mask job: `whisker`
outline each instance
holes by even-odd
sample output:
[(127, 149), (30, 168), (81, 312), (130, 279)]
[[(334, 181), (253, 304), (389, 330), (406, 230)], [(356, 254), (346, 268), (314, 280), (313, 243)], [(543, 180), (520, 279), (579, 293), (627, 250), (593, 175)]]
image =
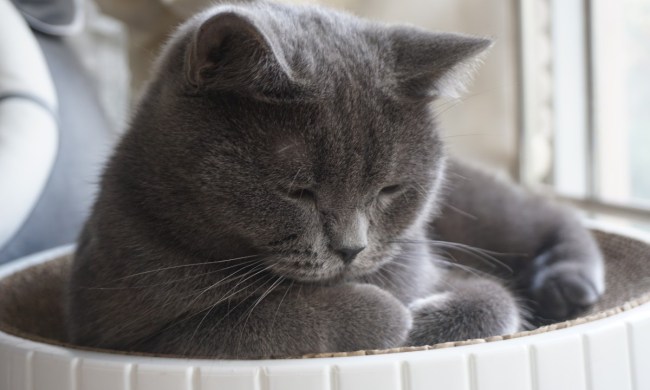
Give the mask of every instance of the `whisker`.
[[(444, 251), (438, 251), (437, 256), (434, 257), (434, 262), (436, 262), (460, 269), (470, 273), (478, 277), (495, 277), (501, 279), (496, 276), (462, 263), (455, 258), (450, 252), (442, 250)], [(442, 255), (448, 256), (449, 260), (440, 256)]]
[[(407, 253), (402, 254), (402, 258), (404, 258), (418, 261), (422, 260), (434, 262), (433, 263), (457, 268), (472, 274), (477, 277), (486, 278), (484, 277), (495, 278), (501, 280), (498, 276), (485, 272), (465, 264), (460, 264), (458, 260), (450, 253), (446, 251), (437, 251), (435, 255), (429, 258), (424, 259)], [(408, 269), (412, 268), (410, 264), (405, 264), (395, 261), (390, 263), (391, 266), (396, 265)], [(447, 260), (441, 256), (443, 255), (448, 256), (452, 261)]]
[(275, 282), (259, 297), (253, 305), (247, 312), (248, 312), (247, 319), (249, 318), (255, 308), (260, 304), (260, 302), (270, 294), (284, 279), (284, 277), (280, 276), (279, 276)]
[(293, 286), (295, 282), (295, 280), (292, 280), (290, 285), (287, 288), (283, 296), (280, 301), (276, 310), (274, 314), (272, 323), (270, 328), (273, 329), (274, 324), (281, 305), (282, 305), (283, 302), (289, 291)]
[(418, 182), (414, 182), (414, 183), (416, 187), (416, 191), (418, 191), (422, 196), (427, 197), (427, 195), (428, 191), (419, 183)]
[(294, 183), (302, 169), (300, 166), (293, 178), (288, 188), (288, 191), (287, 196), (291, 193)]
[[(196, 293), (192, 293), (181, 297), (170, 295), (167, 296), (167, 300), (155, 306), (159, 311), (171, 305), (178, 305), (178, 302), (182, 302), (186, 298), (193, 296)], [(185, 321), (185, 319), (181, 319), (180, 321), (173, 321), (147, 337), (148, 338), (152, 337), (165, 331), (173, 326)], [(244, 277), (255, 270), (248, 270), (243, 275), (235, 276), (239, 271), (256, 264), (250, 264), (221, 280), (227, 279), (232, 280)], [(137, 316), (130, 322), (120, 324), (121, 328), (127, 329), (132, 325), (138, 322), (144, 315), (140, 316)], [(131, 344), (131, 347), (134, 348), (145, 340), (144, 340), (139, 340)], [(197, 297), (188, 304), (184, 306), (189, 307), (199, 298)], [(104, 335), (106, 336), (99, 341), (102, 343), (108, 340), (108, 335)], [(213, 285), (203, 291), (204, 292), (213, 287)], [(186, 319), (192, 318), (194, 316), (191, 316)], [(201, 309), (197, 314), (203, 311)], [(257, 269), (259, 264), (254, 268)]]
[(250, 256), (245, 256), (227, 259), (214, 261), (210, 261), (197, 263), (187, 264), (183, 264), (172, 266), (151, 270), (140, 272), (122, 277), (116, 279), (113, 281), (118, 281), (156, 272), (159, 272), (174, 269), (205, 265), (215, 264), (240, 260), (252, 258), (261, 256), (259, 255), (248, 255)]
[[(251, 283), (243, 287), (239, 290), (227, 296), (220, 299), (215, 303), (186, 318), (181, 321), (177, 322), (176, 325), (194, 317), (206, 310), (208, 311), (205, 314), (201, 319), (189, 339), (188, 346), (190, 346), (192, 341), (198, 332), (200, 328), (205, 320), (216, 306), (220, 303), (238, 293), (246, 289), (259, 282), (259, 280), (253, 280)], [(268, 282), (268, 280), (263, 282), (245, 298), (227, 312), (225, 316), (217, 322), (214, 326), (218, 326), (231, 312), (243, 302), (251, 296), (258, 290)], [(257, 274), (264, 271), (264, 270), (258, 272)], [(233, 289), (229, 290), (230, 293), (235, 287)], [(236, 286), (240, 284), (238, 283)]]
[(453, 211), (454, 211), (459, 214), (469, 218), (473, 220), (476, 220), (480, 219), (476, 216), (449, 204), (445, 204), (446, 207)]
[[(216, 302), (208, 308), (202, 310), (208, 310), (197, 326), (197, 327), (192, 337), (194, 336), (204, 321), (210, 313), (217, 305), (221, 303), (225, 300), (235, 295), (249, 287), (253, 284), (258, 281), (254, 281), (250, 284), (226, 296), (221, 298)], [(260, 270), (240, 281), (232, 288), (227, 292), (229, 292), (238, 287), (242, 283), (259, 274), (271, 268), (270, 264), (269, 266)]]
[[(485, 264), (492, 266), (494, 268), (499, 265), (513, 275), (514, 270), (509, 266), (503, 262), (492, 256), (488, 254), (481, 252), (478, 250), (472, 249), (472, 247), (443, 244), (437, 244), (443, 247), (447, 246), (449, 248), (454, 249), (469, 255), (473, 256), (479, 260), (483, 260)], [(492, 261), (492, 263), (489, 262)]]
[[(436, 240), (395, 240), (389, 242), (408, 244), (419, 244), (426, 243), (439, 246), (445, 248), (449, 248), (457, 250), (466, 254), (471, 255), (478, 259), (482, 260), (493, 268), (499, 265), (511, 273), (515, 273), (512, 268), (492, 255), (516, 255), (514, 254), (506, 254), (477, 248), (469, 245), (458, 243)], [(490, 263), (491, 260), (494, 263)]]
[[(255, 272), (255, 271), (265, 264), (261, 263), (257, 264), (253, 263), (243, 267), (239, 270), (221, 279), (203, 290), (197, 295), (194, 298), (187, 306), (190, 307), (194, 303), (204, 294), (210, 290), (217, 287), (221, 284), (234, 279), (239, 278), (245, 277), (247, 275), (251, 272)], [(243, 275), (235, 276), (241, 271), (251, 267), (251, 266), (255, 266), (253, 268), (246, 271)], [(186, 298), (190, 296), (194, 296), (194, 294), (190, 294), (185, 296), (180, 299)]]
[(382, 272), (387, 271), (386, 269), (382, 269), (372, 275), (387, 285), (385, 286), (394, 290), (398, 290), (396, 284), (392, 281), (390, 279), (387, 275), (383, 275)]
[[(246, 329), (246, 326), (254, 310), (261, 302), (263, 300), (271, 293), (275, 290), (280, 283), (285, 279), (280, 275), (275, 282), (271, 284), (271, 285), (254, 303), (243, 315), (242, 318), (245, 316), (244, 324), (240, 326), (241, 330), (238, 341), (238, 345), (237, 350), (239, 350), (240, 343), (244, 333)], [(238, 327), (241, 322), (241, 317), (233, 327), (234, 328)]]
[[(163, 282), (146, 285), (140, 285), (125, 287), (81, 287), (82, 289), (91, 290), (121, 290), (136, 289), (153, 287), (170, 284), (199, 277), (216, 273), (222, 272), (226, 270), (240, 266), (240, 264), (236, 264), (217, 270), (209, 271), (194, 275), (176, 279), (168, 280)], [(242, 262), (244, 263), (258, 262), (261, 260), (255, 259), (250, 260)]]
[(467, 265), (452, 262), (441, 259), (437, 259), (433, 261), (453, 268), (456, 268), (469, 273), (477, 277), (483, 278), (488, 277), (492, 278), (496, 278), (496, 276), (479, 270)]
[(462, 246), (472, 250), (479, 251), (488, 254), (497, 256), (506, 256), (510, 257), (515, 256), (526, 256), (526, 253), (512, 252), (502, 252), (496, 251), (475, 247), (470, 245), (457, 242), (440, 240), (430, 239), (395, 239), (386, 241), (388, 243), (394, 243), (417, 244), (438, 244), (453, 245)]

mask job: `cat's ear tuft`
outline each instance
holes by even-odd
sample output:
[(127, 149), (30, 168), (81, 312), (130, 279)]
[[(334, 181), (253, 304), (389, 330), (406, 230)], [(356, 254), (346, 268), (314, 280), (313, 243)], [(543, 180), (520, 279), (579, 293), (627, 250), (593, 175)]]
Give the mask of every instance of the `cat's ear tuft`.
[(393, 30), (391, 36), (392, 51), (394, 56), (397, 90), (400, 95), (413, 99), (431, 99), (441, 97), (459, 97), (465, 90), (487, 49), (492, 46), (492, 40), (483, 38), (451, 33), (433, 33), (413, 28), (402, 28)]
[(194, 34), (186, 58), (185, 70), (189, 83), (195, 88), (228, 91), (260, 98), (273, 99), (292, 98), (298, 91), (298, 85), (292, 79), (290, 69), (273, 35), (265, 32), (266, 28), (262, 22), (253, 20), (251, 16), (243, 15), (236, 11), (231, 10), (218, 13), (209, 17)]

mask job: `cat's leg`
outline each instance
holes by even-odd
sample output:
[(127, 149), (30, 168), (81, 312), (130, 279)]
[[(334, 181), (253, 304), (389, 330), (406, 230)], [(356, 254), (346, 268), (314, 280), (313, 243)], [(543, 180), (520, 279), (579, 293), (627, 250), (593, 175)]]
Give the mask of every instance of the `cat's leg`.
[(477, 278), (454, 281), (452, 287), (447, 291), (435, 294), (415, 301), (410, 306), (413, 318), (413, 324), (407, 345), (417, 346), (422, 345), (430, 345), (445, 342), (482, 338), (513, 333), (519, 330), (521, 323), (519, 309), (513, 296), (502, 286), (498, 283), (487, 279)]
[(403, 345), (411, 326), (411, 315), (407, 308), (393, 296), (380, 288), (367, 284), (349, 283), (332, 287), (291, 285), (278, 289), (261, 300), (257, 298), (238, 304), (233, 303), (213, 308), (185, 320), (181, 319), (139, 345), (136, 349), (150, 352), (228, 358), (253, 358), (299, 356), (303, 354), (389, 348)]
[(449, 170), (449, 192), (441, 214), (431, 225), (431, 237), (500, 253), (489, 253), (506, 266), (495, 264), (487, 257), (464, 251), (454, 251), (455, 258), (479, 268), (486, 262), (492, 266), (482, 268), (491, 272), (500, 271), (500, 276), (510, 276), (518, 288), (534, 301), (530, 309), (543, 318), (563, 319), (573, 316), (596, 301), (604, 291), (604, 268), (602, 256), (593, 238), (571, 211), (540, 197), (535, 196), (512, 184), (480, 171), (452, 161)]

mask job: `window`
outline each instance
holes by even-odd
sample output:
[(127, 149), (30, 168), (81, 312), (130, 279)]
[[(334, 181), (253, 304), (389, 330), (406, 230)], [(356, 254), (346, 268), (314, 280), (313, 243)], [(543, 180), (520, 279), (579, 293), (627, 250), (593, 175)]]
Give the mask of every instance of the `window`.
[(563, 198), (577, 203), (596, 217), (624, 219), (646, 229), (650, 228), (650, 0), (587, 0), (581, 1), (539, 0), (531, 2), (521, 0), (520, 4), (521, 32), (522, 94), (523, 98), (521, 146), (523, 150), (521, 162), (521, 178), (525, 183), (551, 191)]

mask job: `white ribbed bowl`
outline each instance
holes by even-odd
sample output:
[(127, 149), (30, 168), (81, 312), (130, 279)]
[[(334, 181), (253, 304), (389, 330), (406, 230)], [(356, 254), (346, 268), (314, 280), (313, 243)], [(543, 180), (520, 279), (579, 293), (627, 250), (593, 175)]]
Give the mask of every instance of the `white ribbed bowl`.
[[(339, 357), (272, 360), (212, 360), (153, 357), (87, 351), (56, 346), (21, 338), (0, 331), (0, 390), (271, 390), (316, 390), (325, 389), (348, 390), (440, 389), (447, 390), (600, 390), (650, 389), (650, 304), (646, 303), (608, 317), (552, 331), (504, 340), (422, 351)], [(43, 252), (0, 267), (0, 279), (27, 268), (54, 259), (71, 251), (69, 246)]]

